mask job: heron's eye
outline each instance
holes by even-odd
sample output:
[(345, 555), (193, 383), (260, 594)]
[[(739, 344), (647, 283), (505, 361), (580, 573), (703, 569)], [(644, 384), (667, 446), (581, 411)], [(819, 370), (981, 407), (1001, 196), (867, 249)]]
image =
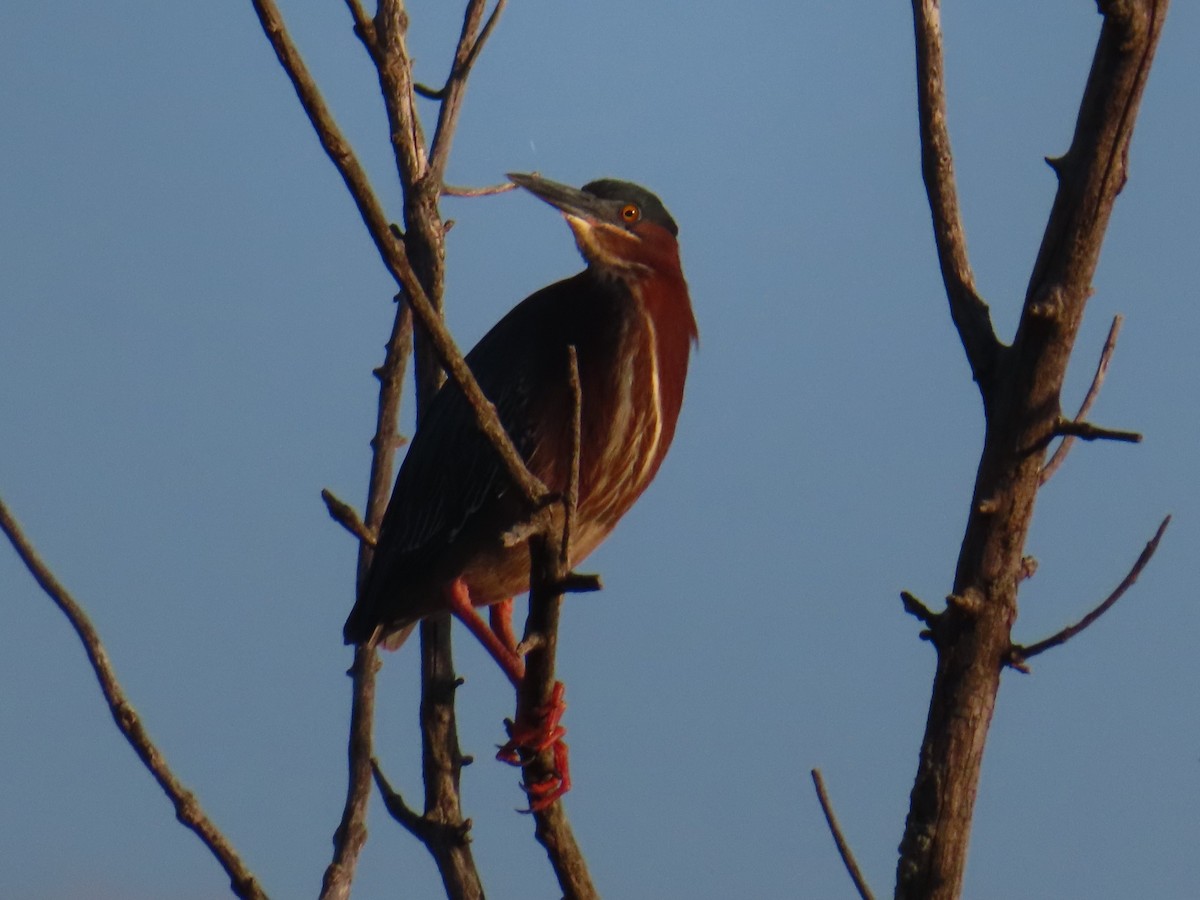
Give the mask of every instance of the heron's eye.
[(631, 203), (623, 206), (620, 213), (622, 218), (626, 223), (631, 224), (636, 223), (641, 217), (639, 208)]

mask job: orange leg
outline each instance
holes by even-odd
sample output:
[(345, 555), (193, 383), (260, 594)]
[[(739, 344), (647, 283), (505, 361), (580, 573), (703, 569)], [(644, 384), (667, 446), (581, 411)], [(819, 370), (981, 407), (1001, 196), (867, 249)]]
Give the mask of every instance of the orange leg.
[(498, 603), (489, 606), (489, 623), (492, 630), (514, 655), (517, 651), (517, 640), (512, 625), (513, 599), (509, 598)]
[[(563, 741), (566, 731), (560, 722), (566, 708), (564, 700), (565, 688), (561, 682), (555, 682), (549, 702), (511, 725), (508, 742), (498, 749), (497, 759), (516, 766), (522, 766), (537, 754), (547, 749), (553, 749), (553, 773), (544, 780), (525, 784), (524, 788), (530, 799), (529, 813), (547, 809), (571, 788), (568, 748)], [(524, 660), (515, 652), (517, 645), (511, 622), (512, 599), (494, 605), (489, 609), (490, 627), (474, 609), (466, 584), (457, 578), (447, 589), (446, 596), (451, 611), (485, 647), (518, 690), (525, 676)]]
[[(446, 596), (451, 612), (463, 623), (488, 651), (500, 666), (514, 686), (518, 686), (524, 677), (525, 670), (524, 661), (515, 652), (515, 640), (511, 646), (505, 646), (505, 640), (489, 627), (475, 610), (466, 585), (461, 579), (456, 579), (446, 589)], [(508, 630), (511, 636), (511, 624)]]

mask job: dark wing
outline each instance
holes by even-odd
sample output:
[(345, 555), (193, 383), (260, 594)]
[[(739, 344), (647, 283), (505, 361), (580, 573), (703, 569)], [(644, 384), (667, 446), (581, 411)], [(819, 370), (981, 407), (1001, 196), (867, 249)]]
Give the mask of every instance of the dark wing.
[[(401, 590), (435, 563), (479, 510), (512, 487), (497, 453), (476, 425), (473, 412), (458, 387), (448, 383), (436, 395), (420, 423), (403, 462), (380, 531), (374, 562), (365, 589), (346, 624), (345, 637), (350, 644), (368, 640), (377, 625), (406, 620), (406, 599)], [(547, 385), (559, 387), (566, 382), (566, 347), (573, 339), (581, 300), (589, 293), (582, 274), (539, 291), (513, 309), (485, 335), (465, 358), (486, 396), (493, 402), (518, 451), (527, 460), (537, 445), (538, 434), (533, 426), (541, 398), (536, 393)]]

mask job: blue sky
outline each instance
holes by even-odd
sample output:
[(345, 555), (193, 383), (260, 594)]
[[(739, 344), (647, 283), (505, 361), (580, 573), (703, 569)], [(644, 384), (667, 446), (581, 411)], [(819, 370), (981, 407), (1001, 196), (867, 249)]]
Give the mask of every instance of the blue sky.
[[(559, 651), (576, 785), (566, 804), (601, 891), (610, 897), (851, 897), (810, 787), (808, 769), (822, 767), (842, 822), (877, 893), (889, 893), (927, 703), (934, 656), (896, 599), (907, 588), (935, 606), (949, 589), (981, 439), (982, 412), (941, 293), (918, 164), (909, 5), (763, 2), (740, 16), (727, 5), (513, 1), (475, 73), (448, 174), (454, 184), (485, 184), (526, 169), (577, 184), (602, 175), (635, 180), (658, 192), (677, 220), (701, 336), (675, 445), (655, 485), (591, 562), (607, 590), (569, 601)], [(320, 504), (321, 487), (362, 503), (381, 354), (394, 290), (246, 3), (65, 3), (0, 7), (0, 494), (103, 633), (118, 673), (161, 748), (275, 897), (315, 895), (341, 805), (350, 654), (339, 637), (352, 597), (354, 546)], [(1189, 898), (1200, 881), (1200, 766), (1197, 446), (1200, 84), (1200, 11), (1178, 2), (1170, 12), (1063, 401), (1072, 409), (1086, 386), (1113, 314), (1127, 318), (1095, 421), (1146, 433), (1144, 445), (1080, 445), (1040, 498), (1029, 548), (1042, 567), (1022, 591), (1017, 640), (1033, 641), (1080, 617), (1122, 578), (1165, 513), (1176, 515), (1157, 557), (1127, 599), (1082, 638), (1034, 661), (1032, 676), (1005, 675), (981, 784), (966, 890), (972, 898)], [(74, 635), (9, 552), (0, 551), (0, 894), (5, 897), (222, 897), (227, 882), (116, 733)], [(946, 10), (950, 119), (972, 259), (1001, 336), (1010, 336), (1056, 184), (1042, 157), (1065, 150), (1100, 22), (1093, 5), (1020, 2)], [(528, 195), (450, 201), (448, 321), (465, 348), (520, 298), (581, 265), (562, 220)], [(489, 896), (558, 896), (509, 769), (489, 759), (512, 695), (482, 652), (460, 639), (462, 745), (481, 760), (466, 773), (464, 798)], [(377, 88), (341, 3), (282, 5), (313, 72), (395, 216), (399, 208)], [(386, 659), (376, 748), (393, 783), (417, 798), (416, 655), (411, 646)], [(374, 807), (358, 896), (438, 896), (436, 872), (423, 849)], [(412, 3), (411, 45), (422, 80), (442, 79), (460, 21), (457, 4)]]

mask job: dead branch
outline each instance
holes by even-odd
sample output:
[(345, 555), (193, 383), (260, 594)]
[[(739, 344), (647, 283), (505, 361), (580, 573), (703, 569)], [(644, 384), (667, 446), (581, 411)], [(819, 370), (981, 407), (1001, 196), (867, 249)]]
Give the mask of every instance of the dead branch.
[[(1098, 397), (1108, 371), (1123, 321), (1122, 315), (1116, 315), (1113, 319), (1098, 362), (1092, 381), (1074, 419), (1075, 423), (1085, 421)], [(1039, 484), (1045, 484), (1055, 473), (1065, 460), (1074, 442), (1074, 437), (1066, 434), (1053, 454), (1043, 467), (1039, 480)]]
[[(481, 391), (410, 263), (404, 244), (393, 232), (366, 174), (323, 99), (288, 32), (273, 0), (252, 0), (263, 29), (290, 79), (325, 151), (341, 174), (386, 267), (402, 290), (447, 375), (466, 396), (482, 431), (497, 449), (509, 476), (533, 508), (540, 506), (548, 495), (545, 487), (529, 472), (501, 424), (494, 407)], [(376, 21), (380, 41), (385, 40)]]
[[(366, 523), (359, 520), (353, 509), (324, 490), (322, 495), (333, 517), (360, 537), (355, 586), (356, 593), (364, 583), (373, 558), (375, 542), (388, 502), (398, 446), (398, 425), (404, 378), (412, 337), (412, 313), (407, 305), (398, 302), (382, 365), (375, 370), (380, 386), (366, 505)], [(346, 802), (333, 839), (334, 853), (323, 879), (321, 900), (343, 900), (349, 895), (357, 861), (367, 837), (366, 822), (372, 783), (373, 730), (376, 676), (380, 665), (377, 650), (358, 647), (349, 674), (352, 682), (350, 727), (348, 741), (348, 773)], [(331, 500), (337, 502), (336, 512)]]
[(374, 23), (358, 0), (345, 0), (354, 21), (354, 31), (363, 43), (374, 61), (376, 58), (377, 43)]
[(159, 749), (150, 738), (139, 716), (119, 683), (100, 636), (85, 612), (40, 557), (5, 504), (0, 499), (0, 526), (25, 566), (43, 590), (67, 618), (83, 646), (115, 723), (122, 734), (175, 807), (176, 819), (196, 834), (228, 874), (233, 894), (245, 900), (266, 900), (267, 896), (229, 841), (206, 815), (194, 794), (185, 787), (173, 773)]
[(874, 896), (869, 887), (857, 863), (833, 811), (820, 770), (812, 769), (810, 773), (815, 787), (816, 793), (830, 831), (834, 839), (840, 856), (862, 900), (874, 900)]
[(376, 649), (362, 645), (355, 648), (354, 662), (348, 673), (353, 681), (349, 736), (347, 749), (348, 769), (347, 794), (343, 812), (333, 838), (334, 854), (322, 880), (321, 900), (345, 900), (349, 898), (358, 858), (367, 840), (366, 824), (371, 784), (371, 767), (376, 677), (381, 663)]
[(1009, 348), (997, 348), (983, 305), (973, 297), (961, 231), (953, 214), (953, 173), (946, 123), (937, 0), (913, 0), (917, 53), (922, 163), (950, 308), (983, 397), (988, 427), (949, 603), (938, 624), (937, 670), (897, 868), (897, 900), (952, 900), (960, 895), (983, 754), (1000, 680), (1001, 664), (1010, 654), (1018, 585), (1028, 571), (1023, 555), (1042, 471), (1042, 455), (1021, 448), (1042, 448), (1059, 423), (1061, 386), (1086, 304), (1112, 207), (1126, 177), (1129, 142), (1166, 10), (1167, 0), (1124, 0), (1099, 3), (1104, 20), (1069, 151), (1053, 163), (1060, 183), (1031, 275), (1015, 339)]
[(1107, 598), (1078, 622), (1063, 629), (1049, 637), (1030, 645), (1013, 645), (1007, 664), (1020, 668), (1028, 660), (1048, 650), (1063, 644), (1087, 628), (1113, 607), (1136, 581), (1154, 555), (1171, 519), (1170, 514), (1162, 520), (1155, 534), (1147, 544), (1126, 576)]
[(920, 128), (922, 173), (929, 201), (937, 250), (952, 317), (965, 350), (972, 373), (986, 399), (993, 369), (1002, 346), (995, 334), (987, 305), (978, 294), (967, 252), (965, 231), (959, 210), (947, 120), (939, 6), (937, 0), (913, 0), (918, 79), (918, 109)]
[(427, 177), (435, 184), (442, 185), (450, 148), (460, 114), (468, 77), (505, 7), (507, 0), (498, 0), (491, 14), (480, 31), (480, 23), (487, 0), (470, 0), (466, 13), (450, 74), (442, 91), (441, 104), (430, 151)]
[[(570, 528), (576, 514), (581, 446), (581, 392), (575, 348), (571, 346), (568, 358), (568, 383), (571, 387), (573, 427), (568, 487), (564, 499), (569, 508), (564, 518), (562, 534), (556, 536), (543, 532), (530, 540), (533, 569), (528, 614), (521, 647), (528, 650), (525, 656), (526, 671), (518, 692), (517, 720), (530, 717), (550, 703), (554, 689), (559, 616), (562, 602), (561, 586), (569, 575)], [(599, 896), (589, 874), (585, 860), (559, 799), (545, 809), (533, 811), (536, 838), (544, 847), (567, 900), (598, 900)], [(536, 784), (556, 775), (553, 750), (549, 748), (533, 756), (523, 764), (525, 784)]]

